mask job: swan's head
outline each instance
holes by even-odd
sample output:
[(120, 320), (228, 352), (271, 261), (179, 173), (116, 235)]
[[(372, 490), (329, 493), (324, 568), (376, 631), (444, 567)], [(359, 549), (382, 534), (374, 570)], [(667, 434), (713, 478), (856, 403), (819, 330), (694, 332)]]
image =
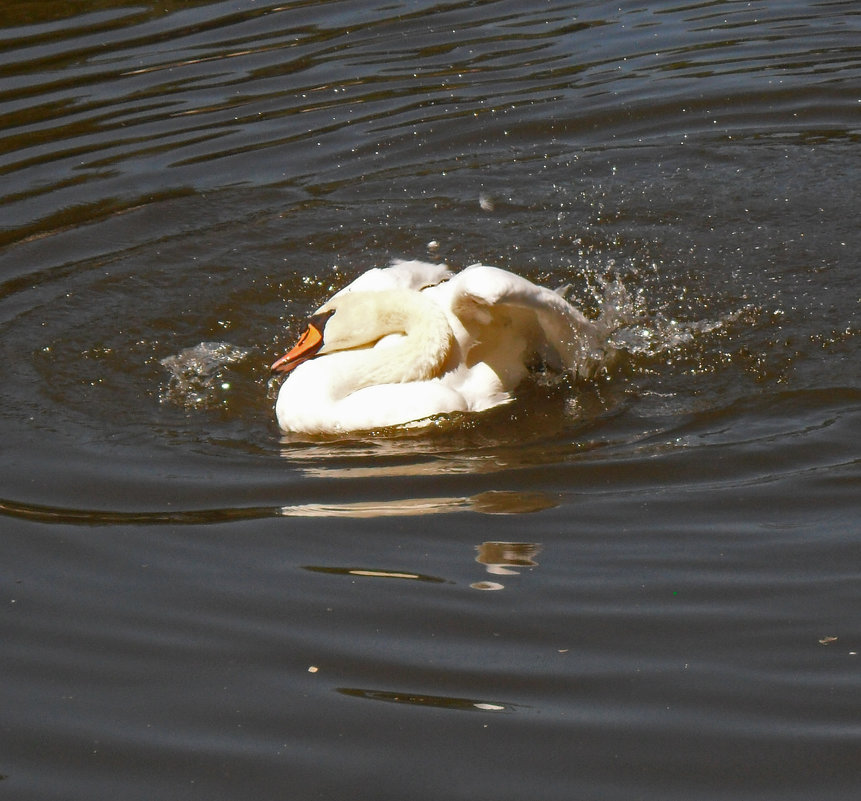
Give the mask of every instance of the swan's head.
[(404, 334), (407, 326), (407, 310), (409, 306), (404, 295), (412, 296), (418, 294), (401, 290), (393, 290), (386, 292), (350, 292), (334, 297), (320, 308), (308, 321), (308, 326), (296, 346), (272, 365), (271, 370), (277, 373), (287, 373), (308, 359), (339, 351), (352, 350), (371, 347), (384, 337), (391, 334)]

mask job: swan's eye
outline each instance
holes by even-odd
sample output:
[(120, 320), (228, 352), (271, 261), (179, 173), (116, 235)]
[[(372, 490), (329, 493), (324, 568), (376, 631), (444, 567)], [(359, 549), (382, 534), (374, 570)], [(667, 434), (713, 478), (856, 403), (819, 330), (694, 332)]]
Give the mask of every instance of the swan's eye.
[(313, 325), (318, 331), (322, 332), (326, 323), (335, 313), (335, 309), (330, 309), (330, 310), (320, 313), (314, 315), (309, 318), (308, 323), (309, 325)]

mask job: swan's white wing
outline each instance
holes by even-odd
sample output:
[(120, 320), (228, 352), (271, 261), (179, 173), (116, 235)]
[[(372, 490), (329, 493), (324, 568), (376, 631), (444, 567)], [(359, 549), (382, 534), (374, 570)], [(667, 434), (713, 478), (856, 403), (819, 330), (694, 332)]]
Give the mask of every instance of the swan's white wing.
[(387, 268), (373, 268), (360, 275), (350, 284), (338, 292), (334, 297), (352, 291), (385, 291), (393, 289), (406, 289), (418, 291), (427, 287), (434, 286), (450, 278), (452, 274), (447, 265), (417, 261), (396, 260)]
[(344, 394), (337, 386), (339, 378), (355, 370), (356, 351), (341, 351), (299, 364), (282, 385), (276, 403), (276, 415), (283, 430), (310, 433), (332, 433), (373, 429), (400, 425), (448, 413), (472, 410), (468, 401), (455, 387), (440, 379), (399, 383), (372, 384)]
[(603, 358), (603, 351), (597, 327), (556, 292), (534, 284), (526, 279), (499, 268), (477, 264), (466, 268), (445, 284), (431, 290), (448, 309), (453, 318), (453, 327), (468, 366), (483, 361), (497, 373), (509, 392), (526, 376), (530, 361), (537, 356), (556, 368), (582, 375), (588, 375)]
[[(399, 295), (399, 305), (419, 290), (423, 299), (437, 305), (445, 316), (458, 344), (443, 353), (442, 373), (426, 380), (408, 380), (366, 385), (364, 380), (354, 381), (355, 390), (348, 392), (352, 374), (368, 375), (368, 364), (355, 361), (374, 353), (370, 366), (397, 364), (397, 348), (406, 335), (397, 332), (383, 338), (372, 348), (342, 350), (300, 363), (280, 388), (275, 412), (283, 429), (308, 432), (341, 431), (400, 424), (452, 411), (481, 411), (507, 401), (537, 356), (558, 367), (585, 376), (605, 359), (599, 328), (558, 294), (506, 271), (483, 265), (472, 265), (453, 277), (446, 266), (419, 262), (397, 262), (390, 267), (368, 271), (339, 293), (413, 290)], [(438, 313), (430, 307), (422, 314)]]

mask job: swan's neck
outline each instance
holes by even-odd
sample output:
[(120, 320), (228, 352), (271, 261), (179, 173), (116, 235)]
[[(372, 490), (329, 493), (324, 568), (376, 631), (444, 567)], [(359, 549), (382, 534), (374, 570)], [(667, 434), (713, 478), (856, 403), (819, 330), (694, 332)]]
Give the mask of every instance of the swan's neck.
[(453, 333), (444, 312), (435, 304), (416, 291), (395, 290), (381, 294), (376, 311), (381, 337), (375, 346), (345, 352), (339, 364), (339, 373), (333, 382), (332, 388), (334, 397), (344, 397), (350, 393), (368, 386), (429, 380), (442, 374), (455, 341)]

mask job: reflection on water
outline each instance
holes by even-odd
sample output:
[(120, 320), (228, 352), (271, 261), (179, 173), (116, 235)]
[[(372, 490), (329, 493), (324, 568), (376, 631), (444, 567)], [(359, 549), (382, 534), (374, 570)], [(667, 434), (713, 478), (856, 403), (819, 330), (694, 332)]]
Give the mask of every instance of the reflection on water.
[(483, 711), (487, 712), (514, 711), (519, 705), (505, 703), (484, 701), (473, 699), (389, 691), (352, 688), (337, 688), (337, 692), (349, 696), (371, 700), (425, 707), (438, 708), (457, 711)]
[(335, 575), (345, 575), (370, 578), (388, 578), (412, 580), (425, 582), (438, 583), (445, 582), (447, 579), (415, 573), (378, 569), (314, 566), (305, 566), (304, 569), (313, 572)]
[(535, 558), (541, 550), (541, 546), (535, 543), (495, 542), (483, 542), (477, 549), (476, 561), (485, 565), (488, 573), (499, 575), (517, 575), (517, 570), (509, 569), (513, 567), (532, 567), (538, 564)]
[(249, 520), (278, 516), (280, 510), (276, 507), (236, 507), (204, 509), (149, 511), (136, 511), (101, 509), (86, 509), (70, 507), (53, 507), (19, 502), (7, 499), (0, 499), (0, 512), (13, 517), (41, 523), (94, 526), (119, 525), (190, 525), (211, 524)]
[[(578, 400), (589, 409), (589, 420), (571, 421), (552, 400), (545, 404), (526, 386), (522, 397), (510, 407), (489, 411), (471, 420), (453, 419), (445, 421), (445, 428), (436, 432), (411, 436), (402, 430), (356, 440), (294, 444), (281, 450), (281, 455), (291, 466), (309, 478), (356, 480), (384, 480), (394, 478), (430, 478), (443, 475), (456, 476), (487, 475), (534, 466), (557, 464), (579, 454), (606, 446), (601, 428), (623, 409), (621, 399), (613, 397), (608, 401), (591, 398), (592, 390), (586, 390)], [(612, 408), (593, 408), (601, 403)]]
[[(557, 501), (548, 494), (541, 492), (487, 491), (472, 496), (398, 499), (385, 501), (364, 501), (345, 503), (303, 504), (281, 507), (280, 514), (286, 517), (346, 517), (365, 518), (411, 516), (449, 513), (454, 512), (476, 512), (486, 514), (528, 514), (557, 506)], [(403, 475), (390, 467), (391, 475)]]
[[(497, 576), (510, 576), (519, 574), (519, 568), (530, 568), (539, 565), (535, 557), (541, 552), (542, 548), (538, 543), (509, 542), (485, 542), (476, 547), (477, 554), (474, 561), (486, 566), (487, 573)], [(499, 582), (485, 580), (471, 583), (471, 588), (481, 590), (502, 590), (505, 585)]]
[[(542, 549), (537, 543), (497, 542), (485, 542), (475, 547), (477, 554), (474, 561), (484, 565), (488, 573), (495, 576), (511, 576), (518, 575), (519, 569), (535, 567), (538, 563), (535, 558)], [(316, 573), (367, 578), (397, 579), (435, 583), (454, 583), (447, 579), (415, 572), (378, 568), (369, 568), (307, 565), (304, 569)], [(506, 586), (498, 582), (484, 580), (470, 583), (471, 589), (484, 590), (501, 590)]]
[(0, 499), (0, 512), (14, 517), (46, 523), (99, 525), (122, 524), (180, 524), (184, 525), (249, 520), (270, 517), (322, 517), (345, 518), (407, 517), (458, 512), (470, 512), (493, 515), (528, 514), (552, 508), (558, 504), (558, 500), (547, 494), (539, 492), (487, 491), (471, 496), (460, 496), (329, 503), (313, 503), (274, 507), (270, 506), (151, 511), (135, 511), (54, 507), (20, 502), (9, 499)]

